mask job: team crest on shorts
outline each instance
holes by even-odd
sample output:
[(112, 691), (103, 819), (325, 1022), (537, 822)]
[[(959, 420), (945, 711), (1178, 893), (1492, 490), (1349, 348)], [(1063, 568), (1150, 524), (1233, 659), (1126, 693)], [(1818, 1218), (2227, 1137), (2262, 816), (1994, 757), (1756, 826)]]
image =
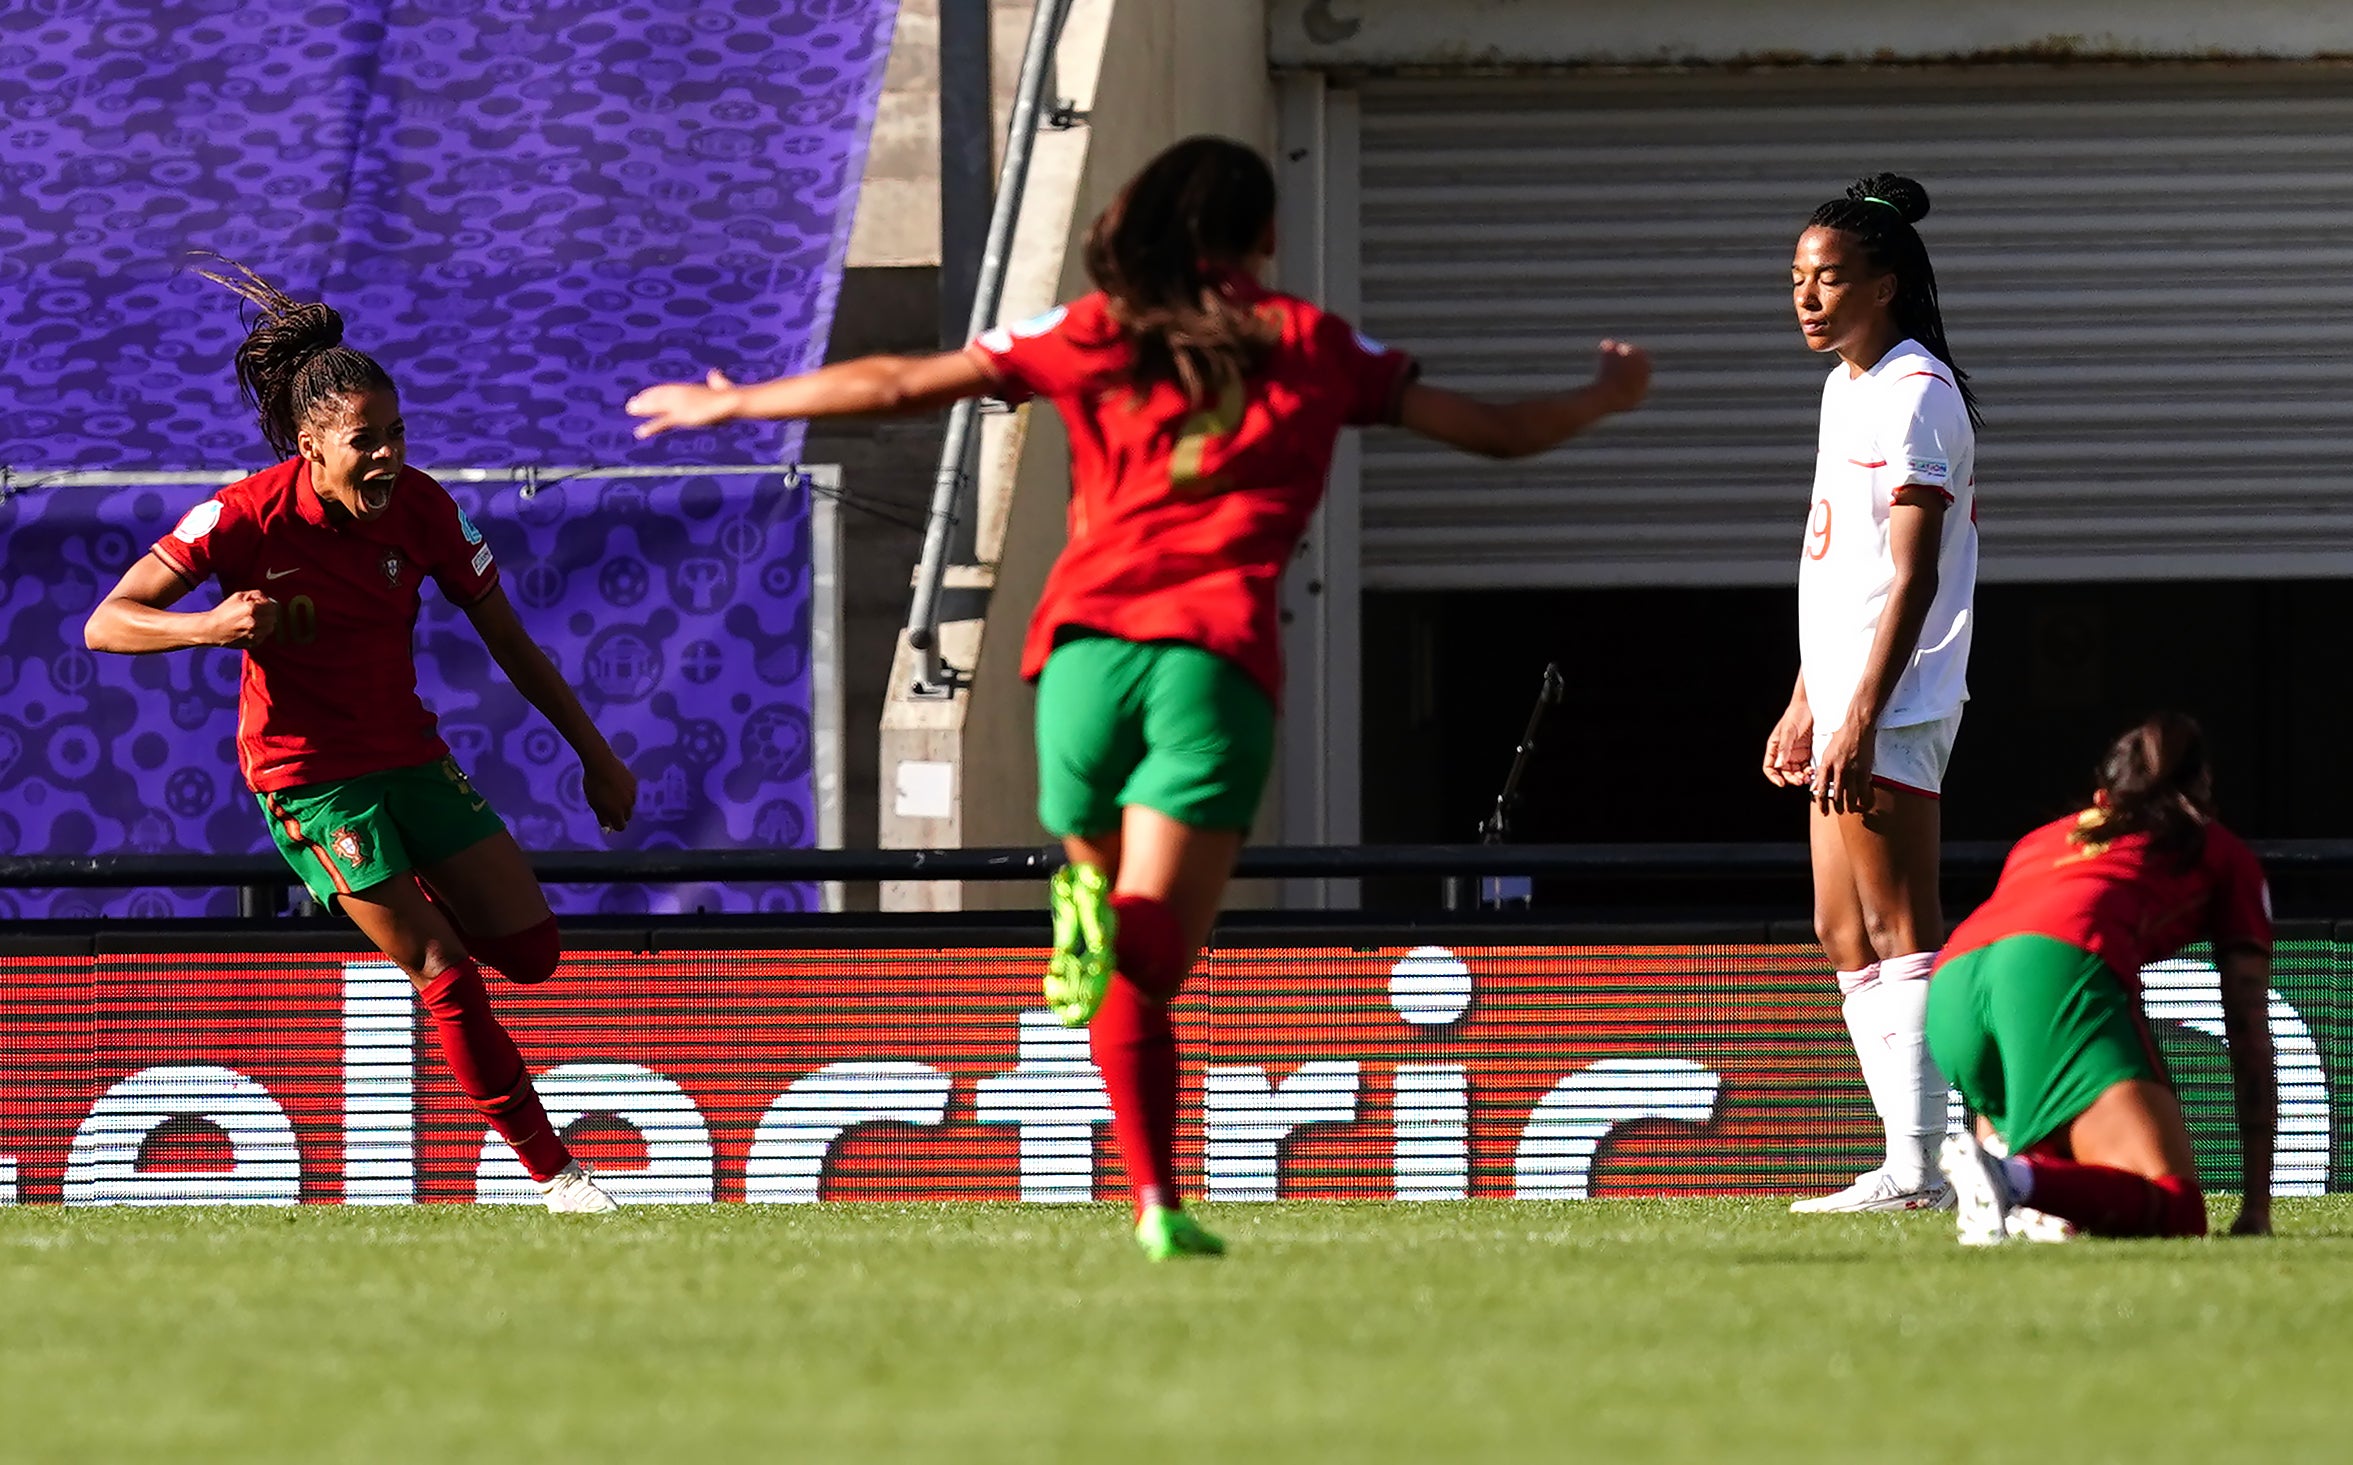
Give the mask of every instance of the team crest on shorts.
[(403, 562), (400, 553), (395, 549), (386, 549), (381, 563), (381, 567), (389, 583), (397, 585), (399, 580)]
[(337, 858), (350, 867), (357, 870), (364, 862), (365, 854), (358, 832), (347, 826), (334, 831), (330, 838), (330, 846)]

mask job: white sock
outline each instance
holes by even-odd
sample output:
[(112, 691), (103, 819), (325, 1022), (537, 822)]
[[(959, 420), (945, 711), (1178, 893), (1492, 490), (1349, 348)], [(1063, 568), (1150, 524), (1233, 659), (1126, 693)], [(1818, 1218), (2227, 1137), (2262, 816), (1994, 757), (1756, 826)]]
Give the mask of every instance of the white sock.
[(1926, 981), (1933, 969), (1938, 952), (1927, 951), (1907, 954), (1881, 960), (1877, 965), (1882, 981)]
[(1835, 974), (1842, 997), (1850, 997), (1860, 990), (1873, 984), (1880, 978), (1880, 963), (1874, 962), (1860, 968), (1849, 971), (1839, 971)]
[(1924, 1019), (1928, 985), (1922, 978), (1933, 961), (1933, 953), (1919, 953), (1880, 962), (1879, 981), (1853, 992), (1844, 1004), (1845, 1018), (1886, 1136), (1885, 1167), (1895, 1181), (1908, 1189), (1925, 1188), (1933, 1171), (1935, 1145), (1944, 1133), (1947, 1085), (1925, 1050)]

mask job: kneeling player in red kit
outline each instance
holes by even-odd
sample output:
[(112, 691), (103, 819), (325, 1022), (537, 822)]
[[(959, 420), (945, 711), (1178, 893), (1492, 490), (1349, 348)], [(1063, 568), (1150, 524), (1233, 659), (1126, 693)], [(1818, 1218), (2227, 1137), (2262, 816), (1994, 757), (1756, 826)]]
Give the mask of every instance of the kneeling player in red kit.
[(1992, 897), (1952, 933), (1930, 983), (1926, 1032), (1935, 1061), (2008, 1152), (1998, 1156), (1969, 1134), (1948, 1137), (1941, 1162), (1957, 1193), (1961, 1242), (1989, 1246), (2019, 1234), (2045, 1240), (2047, 1216), (2092, 1234), (2195, 1236), (2207, 1232), (2206, 1210), (2181, 1110), (2138, 1002), (2140, 969), (2198, 940), (2211, 941), (2219, 976), (2243, 1158), (2243, 1198), (2233, 1233), (2268, 1233), (2276, 1096), (2267, 1006), (2272, 934), (2263, 872), (2248, 846), (2216, 822), (2211, 773), (2200, 728), (2184, 715), (2160, 713), (2116, 740), (2100, 766), (2094, 806), (2031, 832), (2012, 849)]
[[(200, 502), (126, 574), (90, 617), (84, 636), (92, 650), (137, 654), (216, 646), (243, 650), (237, 745), (241, 769), (287, 862), (321, 904), (339, 909), (414, 982), (457, 1083), (517, 1154), (554, 1212), (604, 1212), (615, 1205), (575, 1162), (540, 1102), (518, 1049), (492, 1012), (476, 958), (526, 986), (547, 979), (562, 956), (557, 926), (523, 851), (451, 757), (418, 693), (412, 635), (425, 578), (467, 614), (503, 671), (582, 757), (584, 795), (606, 828), (622, 828), (635, 808), (636, 780), (598, 732), (566, 682), (518, 623), (483, 535), (434, 479), (405, 465), (405, 432), (393, 381), (376, 361), (342, 344), (341, 317), (321, 303), (298, 303), (246, 271), (235, 281), (213, 275), (260, 308), (260, 320), (235, 354), (240, 383), (283, 461)], [(226, 598), (206, 612), (171, 609), (190, 590), (217, 576)]]

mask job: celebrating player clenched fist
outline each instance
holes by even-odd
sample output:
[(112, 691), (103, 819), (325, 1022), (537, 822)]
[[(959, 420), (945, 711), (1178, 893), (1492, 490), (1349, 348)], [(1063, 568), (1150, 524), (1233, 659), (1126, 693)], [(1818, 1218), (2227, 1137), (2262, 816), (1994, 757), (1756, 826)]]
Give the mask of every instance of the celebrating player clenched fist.
[[(393, 381), (372, 358), (341, 344), (342, 320), (323, 304), (295, 302), (248, 271), (235, 280), (213, 275), (259, 307), (262, 317), (235, 355), (239, 381), (284, 461), (201, 502), (105, 598), (85, 627), (91, 649), (135, 654), (210, 646), (243, 650), (237, 755), (283, 856), (323, 905), (337, 906), (416, 983), (459, 1085), (512, 1146), (555, 1211), (609, 1211), (614, 1203), (581, 1172), (543, 1110), (517, 1048), (491, 1011), (475, 957), (524, 984), (546, 980), (562, 956), (556, 922), (517, 843), (460, 771), (417, 693), (412, 634), (425, 578), (466, 611), (499, 666), (582, 757), (586, 798), (606, 828), (620, 829), (633, 813), (637, 781), (602, 738), (568, 686), (516, 620), (484, 537), (434, 479), (405, 465), (404, 429)], [(177, 612), (175, 602), (210, 577), (229, 593), (209, 611)]]

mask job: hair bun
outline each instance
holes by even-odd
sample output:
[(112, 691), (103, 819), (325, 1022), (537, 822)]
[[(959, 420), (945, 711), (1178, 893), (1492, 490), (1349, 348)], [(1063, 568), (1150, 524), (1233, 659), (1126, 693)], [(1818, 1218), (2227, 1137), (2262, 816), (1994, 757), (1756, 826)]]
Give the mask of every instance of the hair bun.
[(1927, 190), (1917, 180), (1891, 173), (1879, 173), (1858, 179), (1847, 188), (1846, 197), (1858, 201), (1876, 201), (1893, 207), (1907, 223), (1917, 223), (1930, 213), (1930, 199)]
[(345, 331), (344, 323), (339, 313), (322, 302), (303, 302), (283, 311), (280, 319), (292, 342), (297, 343), (302, 354), (310, 354), (341, 345)]

